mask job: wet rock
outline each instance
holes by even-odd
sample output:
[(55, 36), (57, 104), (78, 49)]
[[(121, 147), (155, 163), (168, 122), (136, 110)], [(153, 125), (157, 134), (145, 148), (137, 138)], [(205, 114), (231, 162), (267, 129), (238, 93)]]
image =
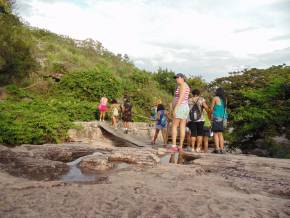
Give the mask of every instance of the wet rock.
[(96, 154), (90, 155), (83, 158), (80, 163), (80, 168), (85, 170), (86, 169), (99, 171), (103, 171), (111, 169), (114, 167), (114, 164), (109, 162), (108, 157), (100, 153), (98, 153)]

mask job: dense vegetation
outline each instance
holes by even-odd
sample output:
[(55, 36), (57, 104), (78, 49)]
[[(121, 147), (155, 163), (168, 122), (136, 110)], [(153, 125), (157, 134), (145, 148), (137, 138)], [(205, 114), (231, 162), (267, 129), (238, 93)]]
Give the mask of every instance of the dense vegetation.
[(283, 138), (290, 139), (289, 122), (290, 124), (290, 67), (285, 65), (274, 66), (264, 70), (258, 69), (251, 69), (240, 72), (232, 73), (232, 75), (227, 77), (216, 79), (211, 85), (213, 89), (216, 86), (220, 86), (224, 88), (228, 94), (229, 102), (228, 106), (231, 112), (230, 115), (231, 125), (234, 129), (234, 130), (231, 136), (231, 144), (239, 147), (243, 149), (253, 149), (257, 147), (268, 150), (270, 156), (285, 157), (290, 158), (290, 144), (278, 142), (275, 140), (275, 136), (283, 136)]
[[(73, 126), (73, 120), (88, 121), (96, 119), (97, 112), (96, 108), (100, 98), (105, 95), (111, 100), (115, 98), (121, 101), (124, 94), (131, 96), (133, 107), (133, 121), (146, 121), (149, 116), (152, 105), (160, 99), (168, 106), (175, 89), (174, 72), (166, 69), (159, 69), (155, 74), (136, 68), (127, 55), (114, 54), (103, 47), (101, 43), (90, 39), (82, 41), (78, 41), (64, 36), (60, 36), (45, 30), (29, 27), (23, 24), (18, 17), (12, 14), (10, 1), (0, 0), (0, 139), (0, 143), (10, 144), (60, 142), (67, 139), (67, 130)], [(274, 138), (278, 136), (290, 140), (289, 126), (290, 96), (290, 67), (282, 65), (263, 70), (253, 69), (232, 73), (226, 77), (220, 78), (208, 84), (200, 77), (190, 76), (187, 81), (191, 87), (201, 89), (209, 101), (216, 87), (224, 87), (228, 96), (230, 116), (230, 125), (233, 129), (232, 133), (226, 135), (231, 147), (237, 147), (247, 150), (258, 148), (266, 150), (270, 156), (290, 158), (290, 144), (280, 143)], [(54, 75), (60, 75), (57, 79)]]

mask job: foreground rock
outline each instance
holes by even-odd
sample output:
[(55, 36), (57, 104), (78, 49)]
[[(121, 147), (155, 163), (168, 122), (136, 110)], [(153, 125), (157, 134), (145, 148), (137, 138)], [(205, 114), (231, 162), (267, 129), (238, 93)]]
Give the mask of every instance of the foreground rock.
[(21, 152), (16, 152), (9, 149), (3, 146), (0, 146), (0, 163), (1, 169), (13, 175), (36, 179), (42, 180), (43, 179), (54, 179), (63, 174), (67, 172), (69, 168), (65, 163), (57, 161), (53, 161), (41, 158), (30, 157), (34, 155), (32, 155), (28, 152), (23, 151)]
[(113, 168), (114, 166), (114, 164), (110, 162), (109, 163), (108, 157), (101, 153), (97, 153), (97, 154), (90, 155), (85, 157), (81, 160), (80, 165), (81, 169), (86, 170), (86, 169), (98, 171), (105, 171)]
[(117, 148), (109, 152), (105, 153), (101, 153), (99, 152), (85, 157), (81, 159), (80, 166), (82, 170), (90, 169), (89, 170), (103, 171), (107, 170), (112, 169), (115, 167), (116, 163), (122, 162), (124, 163), (131, 164), (139, 166), (152, 166), (156, 165), (160, 163), (160, 158), (156, 155), (157, 151), (152, 149), (148, 149), (128, 148)]
[(278, 217), (285, 218), (290, 216), (290, 195), (289, 190), (290, 184), (290, 160), (284, 160), (232, 155), (205, 155), (201, 154), (201, 158), (194, 160), (193, 164), (185, 165), (172, 164), (143, 168), (132, 168), (109, 175), (109, 182), (100, 184), (96, 183), (85, 184), (63, 183), (54, 181), (38, 182), (14, 177), (0, 170), (0, 210), (1, 218), (40, 217), (46, 218), (55, 217), (86, 217), (91, 218), (112, 217), (147, 218), (158, 217), (164, 218), (219, 217)]

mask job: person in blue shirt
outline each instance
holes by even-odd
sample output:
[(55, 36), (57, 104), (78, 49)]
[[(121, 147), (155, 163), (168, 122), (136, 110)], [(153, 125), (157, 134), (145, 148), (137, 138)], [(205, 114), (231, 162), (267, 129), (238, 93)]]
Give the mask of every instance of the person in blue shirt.
[(168, 113), (165, 109), (164, 105), (162, 104), (158, 104), (157, 109), (156, 123), (155, 128), (155, 133), (151, 142), (152, 145), (154, 145), (158, 136), (159, 132), (161, 131), (163, 139), (163, 146), (166, 147), (167, 145), (167, 133), (168, 117)]
[(223, 132), (225, 128), (224, 124), (227, 118), (226, 108), (227, 100), (225, 96), (225, 94), (224, 89), (220, 88), (219, 87), (216, 91), (215, 97), (213, 98), (211, 106), (212, 115), (213, 121), (212, 126), (212, 130), (214, 134), (214, 136), (215, 148), (214, 153), (225, 153), (224, 146), (224, 141)]

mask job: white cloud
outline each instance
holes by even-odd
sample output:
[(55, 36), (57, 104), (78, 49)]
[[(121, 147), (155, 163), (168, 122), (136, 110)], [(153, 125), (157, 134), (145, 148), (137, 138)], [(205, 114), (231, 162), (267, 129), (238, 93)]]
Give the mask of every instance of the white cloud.
[[(65, 0), (56, 1), (38, 0), (18, 0), (20, 15), (33, 26), (43, 28), (78, 39), (92, 38), (101, 42), (107, 48), (116, 53), (127, 53), (139, 67), (154, 71), (160, 66), (165, 68), (167, 67), (178, 72), (202, 74), (208, 79), (223, 75), (227, 72), (234, 70), (239, 66), (247, 66), (246, 59), (251, 67), (265, 66), (257, 60), (260, 57), (278, 50), (289, 49), (289, 38), (285, 37), (281, 40), (276, 40), (283, 36), (288, 36), (290, 32), (288, 26), (290, 19), (290, 13), (289, 0), (243, 0), (237, 1), (223, 0), (211, 1), (183, 0), (179, 1), (169, 0), (109, 0), (88, 0), (84, 1), (78, 0), (69, 1)], [(271, 64), (271, 58), (266, 59), (269, 65), (278, 64), (276, 55)], [(290, 57), (284, 59), (283, 52), (279, 57), (289, 65)]]

